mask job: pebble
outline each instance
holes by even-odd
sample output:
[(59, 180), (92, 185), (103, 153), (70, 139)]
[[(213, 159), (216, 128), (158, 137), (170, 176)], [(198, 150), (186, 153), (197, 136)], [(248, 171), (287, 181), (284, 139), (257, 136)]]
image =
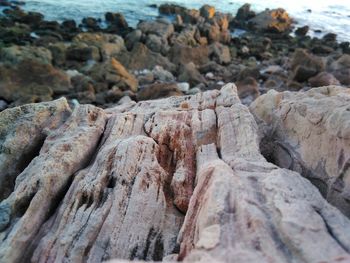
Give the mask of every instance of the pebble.
[(190, 84), (186, 82), (181, 82), (183, 83), (177, 83), (177, 86), (179, 89), (180, 90), (183, 92), (187, 93), (190, 89)]

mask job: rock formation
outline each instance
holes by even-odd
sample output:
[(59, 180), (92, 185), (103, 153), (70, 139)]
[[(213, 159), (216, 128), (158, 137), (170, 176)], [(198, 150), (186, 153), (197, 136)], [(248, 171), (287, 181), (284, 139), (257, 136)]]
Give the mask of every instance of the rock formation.
[[(350, 220), (326, 201), (314, 185), (299, 174), (267, 162), (261, 153), (258, 126), (248, 108), (240, 103), (235, 85), (229, 83), (220, 90), (213, 90), (191, 96), (172, 97), (160, 100), (127, 103), (105, 110), (89, 105), (77, 105), (71, 110), (65, 99), (7, 109), (0, 113), (0, 159), (5, 165), (1, 170), (0, 185), (2, 192), (0, 207), (0, 262), (100, 262), (116, 258), (128, 260), (182, 260), (186, 262), (294, 262), (346, 262), (350, 260)], [(346, 139), (347, 115), (339, 109), (326, 122), (334, 128), (335, 136)], [(327, 96), (311, 90), (304, 102), (324, 96), (336, 106), (346, 102), (345, 96)], [(322, 118), (314, 112), (309, 117), (306, 105), (290, 112), (300, 112), (313, 123), (319, 123)], [(272, 109), (278, 114), (278, 110), (262, 100), (261, 118), (272, 121), (269, 114)], [(312, 135), (325, 145), (329, 130), (326, 125), (319, 129), (322, 133)], [(347, 167), (347, 153), (344, 147), (341, 160), (334, 156), (342, 166)], [(331, 94), (346, 94), (341, 88), (323, 88)], [(327, 150), (320, 148), (320, 154), (331, 154)], [(271, 103), (283, 98), (274, 96)], [(333, 169), (333, 158), (328, 166)]]
[(263, 132), (262, 150), (265, 156), (279, 166), (296, 171), (313, 182), (328, 201), (339, 208), (345, 215), (350, 216), (350, 172), (349, 168), (350, 146), (350, 90), (333, 86), (329, 86), (298, 93), (286, 92), (279, 93), (275, 91), (271, 91), (257, 99), (251, 106), (252, 111), (261, 125)]

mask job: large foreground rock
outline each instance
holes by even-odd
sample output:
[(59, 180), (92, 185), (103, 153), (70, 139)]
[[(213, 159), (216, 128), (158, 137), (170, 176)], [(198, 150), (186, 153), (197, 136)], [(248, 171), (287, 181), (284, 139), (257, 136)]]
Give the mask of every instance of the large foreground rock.
[(350, 89), (330, 86), (313, 89), (309, 91), (296, 93), (288, 92), (279, 93), (271, 91), (257, 99), (251, 106), (252, 111), (264, 128), (263, 152), (268, 158), (279, 166), (297, 171), (315, 184), (326, 199), (336, 206), (349, 217), (350, 213), (350, 128)]
[[(191, 96), (173, 97), (167, 99), (126, 104), (105, 111), (93, 106), (79, 105), (71, 112), (61, 115), (54, 105), (61, 105), (66, 108), (65, 100), (5, 110), (7, 121), (13, 114), (14, 125), (1, 131), (1, 138), (7, 142), (7, 148), (0, 147), (1, 155), (5, 148), (8, 156), (24, 154), (15, 139), (32, 137), (34, 133), (46, 133), (42, 147), (23, 170), (14, 170), (12, 177), (17, 177), (15, 186), (0, 204), (0, 262), (100, 262), (115, 258), (127, 259), (161, 260), (165, 257), (192, 262), (338, 262), (349, 260), (350, 240), (350, 221), (340, 212), (326, 201), (310, 182), (295, 172), (279, 168), (265, 160), (259, 149), (258, 127), (248, 109), (239, 102), (235, 85), (229, 84), (219, 91), (215, 90)], [(48, 119), (34, 131), (24, 129), (20, 135), (17, 128), (23, 123), (36, 123), (40, 115)], [(16, 167), (16, 158), (7, 158), (9, 167)], [(45, 108), (52, 104), (51, 114), (45, 114)], [(0, 123), (4, 122), (4, 116), (0, 114)]]

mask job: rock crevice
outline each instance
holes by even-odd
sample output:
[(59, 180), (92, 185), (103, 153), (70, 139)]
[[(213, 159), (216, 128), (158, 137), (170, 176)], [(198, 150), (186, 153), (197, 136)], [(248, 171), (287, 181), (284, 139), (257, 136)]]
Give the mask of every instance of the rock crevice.
[[(51, 102), (24, 106), (6, 110), (0, 114), (1, 123), (11, 118), (15, 120), (13, 125), (2, 126), (1, 137), (7, 148), (1, 147), (2, 162), (15, 171), (10, 175), (16, 182), (14, 188), (8, 188), (9, 194), (0, 202), (0, 261), (17, 262), (100, 262), (112, 259), (159, 261), (180, 260), (187, 262), (230, 262), (234, 258), (236, 262), (312, 262), (349, 261), (350, 239), (350, 220), (327, 202), (313, 185), (299, 174), (267, 162), (261, 153), (259, 129), (265, 127), (260, 121), (273, 120), (270, 110), (276, 115), (281, 107), (262, 103), (251, 108), (256, 118), (261, 117), (258, 126), (248, 108), (240, 103), (235, 85), (228, 84), (219, 90), (214, 90), (187, 96), (125, 104), (104, 110), (89, 105), (79, 105), (72, 111), (64, 99)], [(38, 155), (31, 160), (23, 171), (17, 168), (16, 158), (26, 153), (20, 139), (29, 141), (40, 132), (46, 136)], [(302, 105), (293, 110), (295, 103), (284, 109), (279, 118), (286, 121), (296, 112), (301, 113), (318, 126), (322, 125), (317, 116)], [(346, 169), (346, 152), (343, 148), (336, 162)], [(300, 155), (289, 156), (293, 163), (285, 161), (289, 168), (293, 168)], [(35, 124), (36, 130), (17, 130), (27, 123)], [(340, 126), (335, 136), (346, 137), (345, 129)], [(335, 127), (335, 120), (323, 118), (327, 125)], [(279, 125), (273, 123), (274, 131), (278, 132)], [(2, 175), (0, 182), (2, 186), (6, 177)], [(293, 143), (283, 136), (283, 142)], [(271, 160), (280, 157), (271, 154)], [(345, 89), (333, 89), (340, 93)], [(339, 113), (337, 119), (345, 117)]]

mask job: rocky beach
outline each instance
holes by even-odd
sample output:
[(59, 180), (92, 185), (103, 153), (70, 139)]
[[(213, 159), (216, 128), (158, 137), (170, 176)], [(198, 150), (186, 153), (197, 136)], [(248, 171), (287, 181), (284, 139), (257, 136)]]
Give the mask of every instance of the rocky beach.
[(132, 28), (122, 13), (106, 12), (103, 19), (85, 16), (79, 24), (74, 20), (48, 21), (42, 13), (24, 10), (25, 2), (0, 0), (0, 4), (4, 9), (0, 21), (0, 262), (127, 262), (132, 260), (175, 262), (221, 262), (248, 263), (350, 262), (350, 44), (331, 32), (325, 32), (321, 38), (310, 37), (310, 26), (298, 26), (287, 10), (280, 8), (255, 12), (249, 4), (242, 5), (235, 14), (217, 11), (214, 6), (204, 5), (198, 9), (191, 9), (175, 4), (149, 5), (160, 13), (155, 19), (141, 21)]

